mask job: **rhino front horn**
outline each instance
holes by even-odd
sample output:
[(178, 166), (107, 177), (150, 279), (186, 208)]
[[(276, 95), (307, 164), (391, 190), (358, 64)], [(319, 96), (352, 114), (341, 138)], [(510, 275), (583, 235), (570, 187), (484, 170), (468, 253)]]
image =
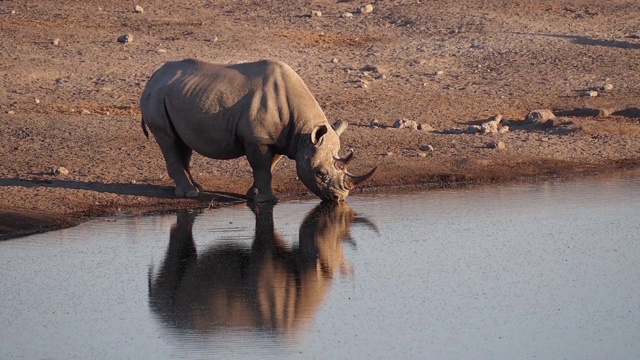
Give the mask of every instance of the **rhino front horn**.
[(350, 190), (354, 188), (371, 177), (377, 169), (377, 167), (374, 167), (371, 171), (365, 174), (360, 176), (356, 176), (351, 174), (345, 171), (347, 188)]

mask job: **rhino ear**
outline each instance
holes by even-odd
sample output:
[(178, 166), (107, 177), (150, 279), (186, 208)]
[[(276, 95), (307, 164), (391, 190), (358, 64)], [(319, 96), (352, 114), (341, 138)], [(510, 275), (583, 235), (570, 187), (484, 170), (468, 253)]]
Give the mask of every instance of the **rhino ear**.
[(318, 145), (321, 143), (324, 136), (328, 131), (328, 129), (326, 125), (318, 125), (312, 130), (311, 135), (311, 140), (314, 145)]
[(333, 128), (336, 132), (339, 137), (346, 129), (347, 129), (348, 125), (347, 121), (339, 120), (332, 125)]

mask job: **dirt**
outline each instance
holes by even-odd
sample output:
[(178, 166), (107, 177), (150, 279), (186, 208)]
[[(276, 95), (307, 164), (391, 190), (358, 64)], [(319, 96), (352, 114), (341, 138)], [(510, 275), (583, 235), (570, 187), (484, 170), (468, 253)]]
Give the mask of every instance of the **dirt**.
[[(218, 161), (195, 156), (193, 168), (195, 178), (210, 191), (195, 199), (175, 199), (158, 145), (141, 134), (138, 99), (151, 73), (165, 62), (189, 57), (225, 64), (271, 58), (289, 63), (307, 83), (330, 120), (347, 120), (351, 125), (342, 138), (343, 148), (356, 152), (350, 170), (356, 174), (378, 165), (377, 175), (358, 191), (370, 192), (491, 182), (526, 181), (544, 176), (571, 176), (638, 168), (640, 158), (640, 4), (635, 0), (583, 1), (484, 1), (376, 1), (372, 13), (357, 13), (362, 1), (141, 1), (144, 12), (136, 13), (132, 3), (112, 0), (94, 1), (14, 1), (0, 1), (0, 226), (0, 238), (7, 238), (69, 226), (97, 216), (145, 213), (191, 207), (219, 206), (230, 201), (240, 201), (251, 182), (251, 171), (245, 159)], [(296, 177), (294, 161), (284, 160), (277, 166), (274, 191), (282, 198), (310, 196)], [(487, 135), (462, 133), (471, 125), (481, 124), (497, 114), (510, 122), (508, 133)], [(534, 109), (552, 109), (559, 118), (545, 124), (524, 124), (525, 114)], [(394, 129), (392, 124), (402, 118), (430, 126), (431, 130)], [(126, 34), (134, 35), (131, 43), (119, 43), (116, 38)], [(502, 141), (505, 149), (489, 148), (487, 143)], [(53, 175), (54, 167), (65, 167), (70, 173)], [(420, 151), (421, 145), (431, 145), (434, 150)], [(354, 14), (351, 18), (340, 17), (345, 11)], [(323, 16), (311, 16), (312, 10), (321, 11)], [(369, 127), (373, 119), (382, 127)]]

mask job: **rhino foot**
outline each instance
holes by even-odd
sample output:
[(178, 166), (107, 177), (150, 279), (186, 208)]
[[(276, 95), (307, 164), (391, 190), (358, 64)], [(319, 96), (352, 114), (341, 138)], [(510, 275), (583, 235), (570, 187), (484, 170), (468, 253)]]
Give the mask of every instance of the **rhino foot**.
[(278, 202), (278, 198), (272, 193), (259, 193), (253, 186), (247, 193), (246, 195), (249, 200), (254, 202), (257, 203), (274, 203), (274, 204)]
[(174, 193), (176, 197), (180, 197), (194, 198), (198, 196), (199, 192), (197, 188), (187, 189), (186, 191), (182, 189), (176, 188), (174, 192)]

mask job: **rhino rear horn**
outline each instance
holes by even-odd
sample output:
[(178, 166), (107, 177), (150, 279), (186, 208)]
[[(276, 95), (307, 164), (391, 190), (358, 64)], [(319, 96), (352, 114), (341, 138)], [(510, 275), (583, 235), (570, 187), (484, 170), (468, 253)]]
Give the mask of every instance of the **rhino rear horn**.
[(371, 171), (363, 175), (357, 176), (351, 174), (345, 171), (345, 175), (346, 177), (345, 182), (347, 186), (350, 190), (354, 188), (371, 177), (377, 169), (377, 167), (374, 167)]
[(345, 130), (346, 130), (348, 126), (348, 121), (338, 120), (332, 126), (335, 131), (339, 137)]
[(338, 165), (338, 168), (345, 169), (347, 164), (351, 160), (353, 156), (353, 152), (350, 152), (346, 157), (342, 158), (338, 157), (334, 157), (334, 159)]

